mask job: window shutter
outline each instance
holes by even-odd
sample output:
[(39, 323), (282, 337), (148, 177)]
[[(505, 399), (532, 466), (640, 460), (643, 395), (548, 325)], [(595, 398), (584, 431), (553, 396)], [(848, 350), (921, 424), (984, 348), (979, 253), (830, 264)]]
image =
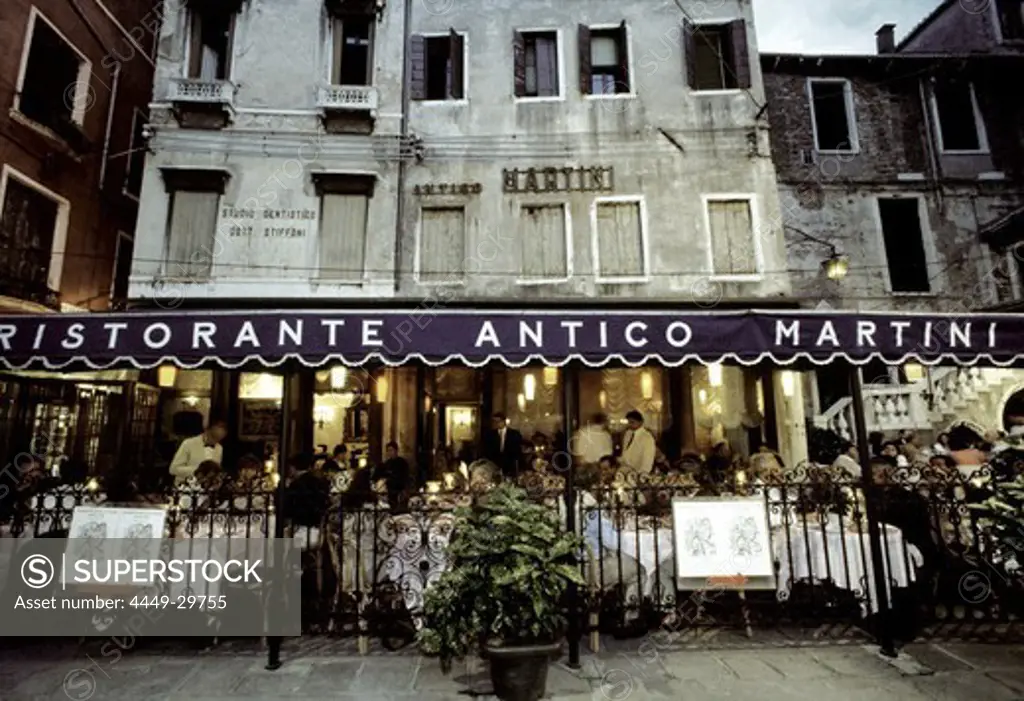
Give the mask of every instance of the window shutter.
[(751, 70), (749, 58), (746, 28), (744, 20), (737, 20), (730, 23), (730, 42), (732, 54), (732, 62), (735, 72), (737, 88), (746, 89), (751, 87)]
[(585, 95), (591, 94), (591, 55), (590, 51), (591, 37), (590, 29), (586, 25), (580, 24), (578, 28), (579, 81), (580, 92)]
[(411, 35), (409, 51), (410, 57), (410, 98), (414, 100), (425, 100), (427, 95), (426, 74), (426, 42), (424, 37), (420, 35)]
[(688, 85), (692, 89), (697, 89), (696, 54), (696, 35), (697, 27), (688, 20), (684, 20), (683, 25), (683, 57), (685, 74)]
[(322, 206), (319, 239), (319, 278), (349, 282), (360, 282), (364, 275), (367, 235), (367, 219), (369, 199), (366, 195), (352, 194), (324, 194), (321, 200)]
[(523, 35), (517, 31), (513, 31), (513, 50), (514, 72), (514, 96), (521, 97), (526, 94), (526, 70), (525, 43)]
[(617, 42), (618, 46), (619, 72), (618, 79), (619, 83), (616, 87), (615, 92), (629, 92), (630, 88), (628, 36), (626, 21), (623, 20), (619, 27)]
[(454, 99), (462, 99), (464, 95), (464, 38), (452, 29), (449, 36), (451, 76), (451, 83), (450, 96)]

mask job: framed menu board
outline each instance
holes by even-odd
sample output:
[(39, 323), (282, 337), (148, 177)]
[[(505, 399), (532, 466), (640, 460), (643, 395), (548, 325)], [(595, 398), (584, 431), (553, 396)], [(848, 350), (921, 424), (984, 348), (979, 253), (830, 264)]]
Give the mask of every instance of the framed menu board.
[(251, 440), (274, 439), (280, 435), (282, 416), (281, 404), (274, 400), (257, 399), (259, 400), (240, 400), (240, 440)]

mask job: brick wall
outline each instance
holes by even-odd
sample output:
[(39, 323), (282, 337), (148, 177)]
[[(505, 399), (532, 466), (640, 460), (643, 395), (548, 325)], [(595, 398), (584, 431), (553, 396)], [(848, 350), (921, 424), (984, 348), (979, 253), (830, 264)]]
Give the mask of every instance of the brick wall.
[[(130, 147), (133, 107), (145, 108), (151, 96), (152, 69), (147, 60), (134, 51), (122, 33), (93, 0), (30, 0), (6, 4), (0, 19), (0, 163), (6, 164), (69, 201), (69, 219), (60, 289), (62, 301), (95, 309), (104, 308), (108, 303), (118, 230), (133, 233), (136, 215), (136, 202), (122, 194), (127, 156)], [(30, 13), (34, 5), (92, 64), (83, 127), (91, 146), (83, 153), (70, 157), (59, 141), (10, 115), (20, 72)], [(144, 32), (143, 19), (149, 12), (154, 18), (158, 0), (121, 1), (107, 4), (126, 31)], [(108, 119), (112, 119), (104, 188), (100, 192), (100, 176)], [(122, 67), (115, 97), (113, 75), (118, 64)], [(112, 117), (110, 110), (112, 100), (115, 104)]]

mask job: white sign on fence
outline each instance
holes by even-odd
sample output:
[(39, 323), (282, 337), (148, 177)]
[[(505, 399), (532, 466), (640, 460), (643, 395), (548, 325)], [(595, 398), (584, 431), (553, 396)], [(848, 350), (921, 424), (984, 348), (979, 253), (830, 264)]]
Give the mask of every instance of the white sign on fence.
[(676, 570), (681, 588), (696, 581), (725, 583), (732, 582), (732, 589), (774, 588), (774, 568), (766, 506), (763, 498), (723, 497), (719, 498), (676, 498), (672, 503), (676, 564)]

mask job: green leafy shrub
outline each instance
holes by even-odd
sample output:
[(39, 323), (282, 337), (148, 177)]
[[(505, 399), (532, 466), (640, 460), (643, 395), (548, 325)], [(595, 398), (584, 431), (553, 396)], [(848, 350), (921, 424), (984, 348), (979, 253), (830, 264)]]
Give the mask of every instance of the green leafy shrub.
[(525, 491), (507, 482), (496, 487), (472, 505), (457, 510), (454, 530), (448, 550), (452, 565), (425, 594), (425, 624), (419, 635), (420, 648), (427, 654), (440, 656), (443, 671), (449, 671), (452, 660), (480, 651), (485, 644), (508, 646), (557, 642), (565, 630), (564, 593), (570, 582), (583, 584), (578, 558), (583, 541), (563, 529), (556, 511), (530, 500)]

